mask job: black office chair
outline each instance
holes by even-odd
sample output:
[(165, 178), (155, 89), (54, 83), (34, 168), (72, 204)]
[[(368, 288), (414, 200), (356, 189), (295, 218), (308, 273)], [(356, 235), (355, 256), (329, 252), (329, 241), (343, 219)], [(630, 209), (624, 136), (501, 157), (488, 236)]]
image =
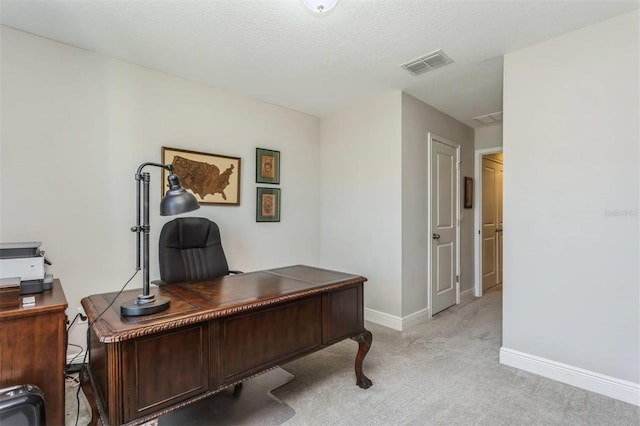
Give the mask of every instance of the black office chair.
[(230, 271), (222, 246), (220, 234), (217, 224), (205, 218), (189, 217), (175, 219), (165, 224), (161, 231), (159, 242), (159, 264), (161, 281), (166, 283), (201, 280), (227, 275), (231, 273), (240, 273), (240, 271)]
[[(159, 240), (159, 261), (161, 281), (155, 284), (167, 284), (175, 282), (202, 280), (227, 275), (231, 273), (236, 274), (242, 273), (241, 271), (229, 270), (227, 261), (222, 247), (220, 233), (217, 224), (205, 218), (187, 217), (178, 218), (166, 223), (162, 228)], [(238, 397), (243, 387), (242, 382), (234, 385), (233, 395)]]

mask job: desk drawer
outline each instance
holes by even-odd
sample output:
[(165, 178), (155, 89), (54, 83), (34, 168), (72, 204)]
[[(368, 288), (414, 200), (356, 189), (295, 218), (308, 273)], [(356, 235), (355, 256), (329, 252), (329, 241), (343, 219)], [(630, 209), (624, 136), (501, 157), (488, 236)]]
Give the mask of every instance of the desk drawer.
[(222, 343), (222, 378), (224, 382), (230, 382), (294, 358), (321, 346), (322, 342), (322, 300), (320, 295), (314, 297), (264, 310), (252, 312), (236, 316), (223, 320), (220, 336)]

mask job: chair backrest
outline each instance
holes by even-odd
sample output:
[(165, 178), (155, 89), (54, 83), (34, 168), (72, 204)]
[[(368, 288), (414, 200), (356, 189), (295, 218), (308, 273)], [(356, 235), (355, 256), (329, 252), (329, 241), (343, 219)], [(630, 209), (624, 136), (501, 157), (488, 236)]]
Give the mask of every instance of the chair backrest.
[(187, 217), (178, 218), (166, 223), (162, 228), (159, 241), (159, 263), (161, 280), (167, 283), (182, 281), (202, 280), (229, 274), (228, 264), (222, 247), (219, 229), (217, 224), (205, 218)]

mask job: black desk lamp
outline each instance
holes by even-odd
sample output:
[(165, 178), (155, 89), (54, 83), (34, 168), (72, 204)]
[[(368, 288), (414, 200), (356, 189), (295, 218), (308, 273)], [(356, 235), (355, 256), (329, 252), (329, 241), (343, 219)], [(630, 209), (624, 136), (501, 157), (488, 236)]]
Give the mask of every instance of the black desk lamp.
[[(144, 236), (143, 241), (143, 294), (132, 300), (126, 302), (121, 305), (121, 316), (139, 316), (159, 312), (168, 308), (170, 303), (169, 298), (150, 294), (149, 269), (149, 187), (150, 177), (149, 173), (142, 173), (142, 169), (146, 166), (156, 166), (169, 171), (168, 181), (169, 189), (160, 203), (160, 215), (167, 216), (184, 213), (198, 209), (200, 206), (194, 195), (188, 192), (180, 186), (178, 176), (173, 173), (173, 166), (169, 164), (161, 164), (148, 162), (140, 165), (135, 175), (136, 185), (136, 212), (137, 220), (136, 225), (130, 229), (137, 234), (137, 270), (140, 270), (140, 263), (141, 253), (140, 246), (141, 232)], [(141, 184), (143, 191), (142, 195), (143, 203), (143, 222), (141, 227), (140, 194)]]

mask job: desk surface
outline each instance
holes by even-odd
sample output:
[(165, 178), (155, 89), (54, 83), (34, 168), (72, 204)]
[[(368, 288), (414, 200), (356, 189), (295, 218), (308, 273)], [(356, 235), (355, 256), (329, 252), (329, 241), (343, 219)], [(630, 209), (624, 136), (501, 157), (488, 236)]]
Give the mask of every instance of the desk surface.
[[(135, 298), (140, 293), (140, 289), (126, 291), (118, 296), (117, 292), (94, 295), (82, 300), (90, 321), (98, 320), (92, 325), (100, 342), (109, 343), (121, 341), (215, 318), (301, 298), (323, 292), (365, 282), (366, 278), (362, 276), (328, 270), (302, 265), (296, 265), (268, 270), (226, 276), (210, 280), (169, 284), (150, 290), (156, 294), (170, 298), (171, 302), (169, 309), (158, 313), (139, 317), (120, 317), (120, 303)], [(117, 300), (109, 306), (116, 296)]]
[(55, 279), (51, 289), (38, 293), (26, 295), (20, 295), (20, 302), (24, 296), (33, 296), (35, 299), (35, 304), (31, 306), (23, 306), (19, 305), (15, 307), (5, 308), (0, 309), (0, 319), (7, 318), (13, 318), (40, 314), (49, 311), (54, 311), (65, 310), (67, 307), (67, 301), (59, 279)]

